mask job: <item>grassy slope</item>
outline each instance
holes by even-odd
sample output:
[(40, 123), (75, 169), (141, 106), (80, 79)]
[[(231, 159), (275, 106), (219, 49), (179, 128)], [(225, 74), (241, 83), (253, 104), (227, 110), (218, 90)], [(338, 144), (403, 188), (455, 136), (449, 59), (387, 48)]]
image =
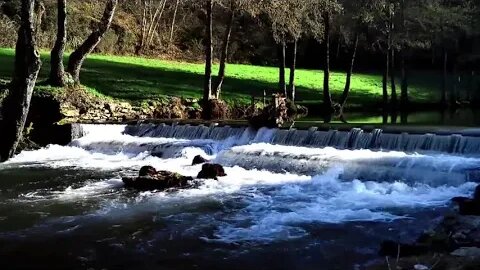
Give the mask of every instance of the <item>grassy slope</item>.
[[(204, 65), (188, 63), (134, 57), (91, 55), (87, 60), (81, 75), (82, 83), (91, 89), (105, 96), (135, 102), (139, 102), (164, 96), (201, 97)], [(232, 64), (227, 67), (227, 78), (224, 85), (223, 98), (230, 100), (241, 100), (247, 103), (250, 99), (251, 95), (262, 96), (265, 89), (267, 93), (274, 92), (278, 76), (278, 69), (273, 67), (264, 67), (245, 65)], [(352, 92), (349, 100), (350, 104), (366, 104), (381, 100), (381, 76), (374, 74), (355, 74), (352, 80)], [(321, 94), (323, 75), (321, 71), (311, 70), (300, 70), (296, 73), (297, 87), (297, 97), (299, 101), (308, 102), (316, 102), (321, 99)], [(437, 89), (439, 80), (436, 76), (424, 73), (416, 73), (410, 79), (410, 91), (412, 100), (420, 102), (432, 102), (438, 99)], [(14, 51), (10, 49), (0, 49), (0, 78), (9, 78), (12, 72)], [(343, 89), (345, 78), (344, 73), (338, 72), (333, 72), (331, 80), (331, 88), (334, 95), (338, 95)], [(42, 53), (43, 65), (39, 79), (45, 79), (49, 70), (48, 53)], [(218, 67), (214, 66), (214, 74)]]

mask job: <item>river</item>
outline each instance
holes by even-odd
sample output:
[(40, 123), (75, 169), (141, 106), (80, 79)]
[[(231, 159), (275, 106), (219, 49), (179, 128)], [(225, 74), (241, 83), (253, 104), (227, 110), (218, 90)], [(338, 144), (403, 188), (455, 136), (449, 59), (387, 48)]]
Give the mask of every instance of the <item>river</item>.
[[(476, 138), (461, 137), (438, 138), (438, 143), (425, 143), (404, 145), (396, 140), (372, 143), (376, 136), (320, 133), (315, 135), (264, 129), (258, 132), (243, 128), (214, 127), (158, 127), (151, 125), (139, 127), (85, 125), (82, 137), (65, 146), (52, 145), (37, 151), (24, 152), (0, 166), (0, 269), (9, 269), (262, 269), (362, 269), (378, 256), (379, 244), (386, 239), (406, 241), (413, 240), (424, 230), (434, 225), (448, 209), (451, 197), (471, 194), (475, 186), (480, 159)], [(188, 176), (196, 176), (202, 165), (191, 166), (192, 157), (199, 154), (225, 166), (227, 176), (218, 180), (204, 180), (198, 188), (164, 192), (140, 192), (123, 189), (122, 176), (134, 176), (142, 165), (151, 165), (160, 170), (172, 171)], [(370, 150), (366, 145), (378, 145)]]

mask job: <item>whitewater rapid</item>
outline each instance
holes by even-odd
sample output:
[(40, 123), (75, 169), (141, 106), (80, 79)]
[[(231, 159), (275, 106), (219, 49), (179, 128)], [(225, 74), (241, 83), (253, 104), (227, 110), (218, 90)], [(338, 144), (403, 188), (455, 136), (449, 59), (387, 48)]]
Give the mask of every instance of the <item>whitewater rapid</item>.
[[(82, 202), (94, 204), (86, 213), (69, 218), (67, 223), (75, 226), (49, 226), (50, 229), (63, 232), (85, 223), (108, 219), (115, 223), (141, 216), (159, 216), (174, 220), (188, 217), (191, 226), (200, 226), (207, 224), (214, 232), (198, 236), (206, 242), (217, 241), (226, 243), (253, 242), (263, 243), (297, 239), (308, 236), (310, 224), (342, 224), (350, 222), (391, 222), (395, 220), (413, 218), (415, 212), (445, 207), (452, 197), (469, 195), (475, 187), (475, 172), (480, 166), (480, 159), (442, 153), (412, 153), (393, 151), (353, 150), (280, 145), (265, 141), (273, 132), (266, 129), (256, 135), (246, 130), (231, 130), (222, 135), (222, 140), (154, 137), (150, 136), (134, 136), (124, 134), (125, 126), (100, 126), (87, 128), (83, 137), (74, 141), (68, 146), (51, 145), (36, 151), (26, 151), (0, 166), (0, 171), (24, 168), (44, 168), (80, 172), (87, 171), (110, 176), (100, 179), (95, 178), (65, 186), (26, 191), (13, 200), (20, 205), (34, 202), (47, 204), (56, 203)], [(190, 166), (195, 155), (202, 155), (225, 166), (227, 176), (218, 181), (206, 180), (198, 188), (168, 192), (124, 192), (121, 177), (135, 175), (141, 166), (150, 165), (159, 170), (167, 170), (195, 178), (202, 165)], [(48, 219), (49, 224), (59, 222), (63, 224), (65, 219)]]

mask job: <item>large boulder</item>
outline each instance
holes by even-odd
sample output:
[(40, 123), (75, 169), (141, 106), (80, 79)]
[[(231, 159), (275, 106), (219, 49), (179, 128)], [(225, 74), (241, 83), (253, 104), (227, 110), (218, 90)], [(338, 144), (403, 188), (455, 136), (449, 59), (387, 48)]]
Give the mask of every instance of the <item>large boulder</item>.
[(194, 178), (180, 175), (176, 173), (165, 171), (158, 171), (154, 168), (150, 166), (146, 166), (141, 168), (138, 177), (125, 177), (122, 179), (124, 183), (126, 188), (131, 188), (142, 191), (161, 190), (161, 191), (173, 188), (183, 188), (191, 186), (189, 182)]
[(223, 166), (222, 166), (218, 164), (203, 164), (202, 169), (199, 173), (197, 177), (197, 178), (202, 179), (211, 179), (218, 180), (218, 177), (222, 177), (226, 176), (225, 170), (224, 170)]

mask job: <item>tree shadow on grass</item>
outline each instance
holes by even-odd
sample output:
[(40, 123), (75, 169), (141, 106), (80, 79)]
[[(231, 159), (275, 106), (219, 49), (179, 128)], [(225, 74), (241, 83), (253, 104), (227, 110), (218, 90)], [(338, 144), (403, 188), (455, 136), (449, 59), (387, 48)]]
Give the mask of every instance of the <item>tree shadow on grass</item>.
[[(95, 89), (100, 93), (115, 98), (137, 101), (146, 100), (162, 96), (178, 96), (196, 98), (201, 97), (203, 88), (204, 76), (199, 74), (155, 67), (149, 67), (132, 64), (127, 64), (94, 59), (88, 59), (85, 64), (81, 74), (82, 83), (87, 86)], [(268, 94), (275, 92), (276, 84), (247, 79), (229, 78), (228, 74), (223, 86), (222, 95), (224, 99), (249, 101), (252, 95), (258, 97), (263, 95), (264, 89)], [(299, 88), (298, 93), (299, 98), (304, 99), (319, 99), (319, 93), (313, 89)]]
[[(120, 63), (103, 59), (90, 58), (86, 60), (81, 73), (81, 80), (84, 85), (95, 90), (99, 93), (113, 98), (136, 102), (160, 98), (164, 96), (176, 96), (190, 98), (201, 98), (204, 79), (202, 74), (186, 71), (175, 70), (171, 68), (153, 67), (132, 63)], [(277, 84), (249, 78), (235, 78), (229, 77), (227, 72), (222, 94), (222, 98), (234, 101), (248, 103), (252, 95), (258, 98), (262, 96), (265, 90), (268, 95), (278, 91)], [(367, 85), (377, 85), (381, 88), (381, 81), (369, 82), (374, 78), (366, 75), (355, 79), (348, 102), (349, 105), (364, 106), (378, 102), (382, 97), (370, 89), (360, 89)], [(322, 96), (322, 89), (317, 89), (313, 87), (297, 87), (297, 101), (310, 104), (321, 104)], [(10, 50), (1, 50), (0, 55), (0, 77), (9, 79), (13, 73), (14, 53)], [(42, 68), (38, 80), (45, 80), (48, 76), (50, 65), (49, 54), (42, 54)], [(417, 98), (428, 99), (428, 91), (412, 91)], [(343, 89), (332, 89), (332, 93), (335, 97), (340, 94)], [(317, 80), (322, 80), (321, 74)], [(69, 60), (65, 57), (65, 64)], [(338, 79), (334, 76), (331, 80)]]

